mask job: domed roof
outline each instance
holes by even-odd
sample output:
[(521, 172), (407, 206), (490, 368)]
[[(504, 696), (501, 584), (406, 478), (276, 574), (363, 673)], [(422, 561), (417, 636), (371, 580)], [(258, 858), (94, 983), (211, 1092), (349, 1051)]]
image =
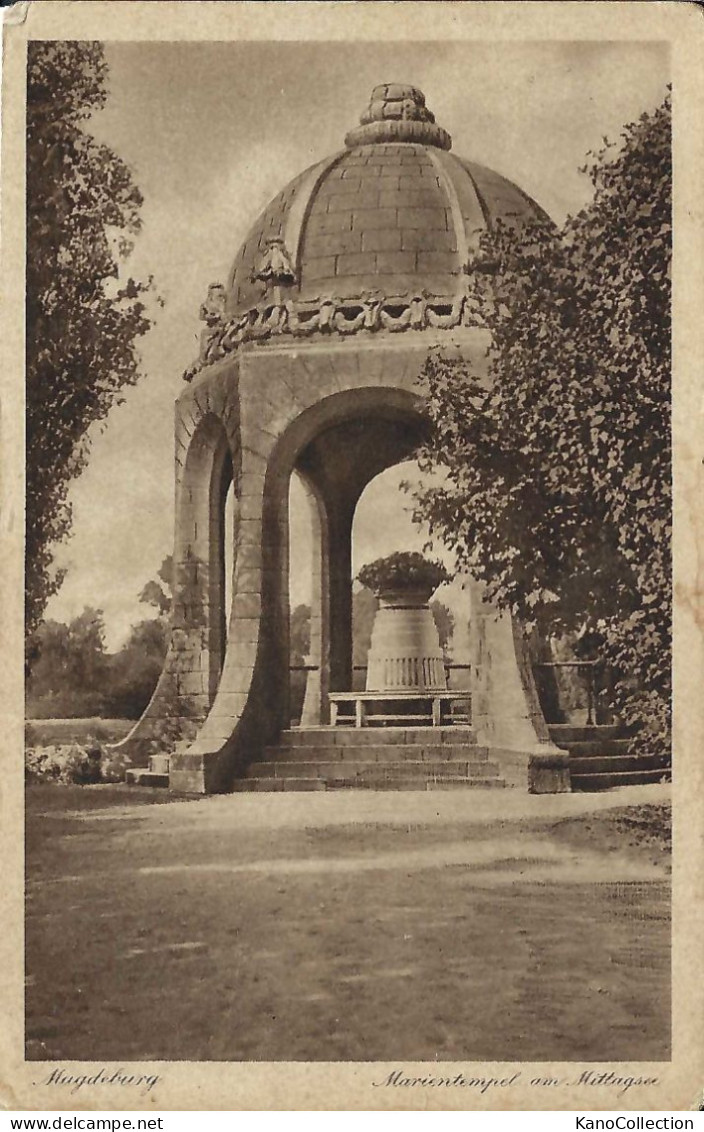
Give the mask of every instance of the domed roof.
[(308, 168), (279, 192), (257, 219), (237, 256), (226, 287), (212, 283), (200, 313), (208, 328), (202, 333), (200, 361), (185, 374), (188, 381), (201, 365), (217, 361), (246, 341), (263, 340), (279, 334), (348, 333), (446, 328), (475, 324), (478, 318), (467, 295), (467, 265), (476, 252), (481, 233), (498, 221), (519, 224), (532, 219), (549, 220), (541, 208), (519, 188), (491, 170), (451, 154), (451, 136), (435, 122), (421, 91), (411, 86), (388, 84), (376, 87), (359, 126), (347, 133), (344, 150)]
[(238, 254), (228, 283), (228, 313), (244, 312), (262, 303), (277, 274), (276, 259), (284, 296), (305, 302), (324, 298), (356, 298), (373, 289), (387, 298), (412, 296), (422, 290), (433, 296), (451, 298), (460, 290), (463, 268), (482, 231), (499, 219), (511, 223), (546, 215), (528, 195), (503, 177), (482, 166), (450, 154), (451, 137), (435, 124), (421, 91), (409, 86), (386, 85), (375, 88), (360, 126), (347, 134), (345, 150), (308, 168), (281, 191), (258, 217)]

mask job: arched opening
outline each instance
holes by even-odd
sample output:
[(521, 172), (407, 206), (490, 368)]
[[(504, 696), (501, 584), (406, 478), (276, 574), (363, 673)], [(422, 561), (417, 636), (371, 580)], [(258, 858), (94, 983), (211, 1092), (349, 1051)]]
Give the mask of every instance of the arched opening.
[[(219, 418), (207, 414), (199, 423), (190, 443), (185, 465), (180, 500), (179, 530), (181, 535), (175, 564), (176, 586), (174, 609), (174, 625), (192, 655), (191, 667), (177, 669), (178, 694), (189, 701), (188, 712), (204, 714), (214, 701), (223, 665), (227, 638), (227, 589), (230, 584), (234, 539), (234, 524), (233, 462), (225, 430)], [(228, 494), (233, 502), (227, 507)]]
[(364, 689), (367, 669), (367, 657), (378, 602), (372, 593), (360, 585), (357, 578), (360, 568), (370, 562), (398, 551), (422, 551), (428, 536), (427, 530), (416, 525), (412, 519), (412, 498), (403, 488), (404, 481), (417, 479), (418, 465), (411, 460), (394, 464), (378, 474), (364, 489), (355, 508), (352, 529), (352, 614), (353, 690)]
[[(415, 551), (427, 554), (452, 568), (452, 555), (440, 544), (434, 543), (426, 550), (430, 537), (428, 528), (412, 521), (413, 495), (404, 488), (404, 483), (415, 484), (421, 482), (419, 467), (413, 459), (390, 466), (370, 481), (360, 497), (355, 511), (352, 530), (353, 618), (352, 628), (353, 650), (353, 688), (360, 691), (365, 685), (367, 657), (377, 604), (373, 595), (356, 581), (359, 571), (365, 564), (398, 551)], [(449, 687), (467, 688), (469, 677), (469, 595), (460, 579), (440, 587), (430, 604), (447, 663)]]
[[(328, 723), (326, 692), (352, 690), (354, 682), (353, 649), (353, 579), (354, 575), (352, 531), (357, 505), (367, 486), (383, 472), (411, 456), (423, 437), (424, 419), (409, 407), (380, 406), (375, 413), (351, 416), (322, 429), (298, 450), (289, 487), (289, 637), (297, 654), (307, 644), (308, 656), (292, 656), (289, 684), (292, 722), (301, 724)], [(399, 511), (401, 473), (382, 486), (386, 509), (395, 514)], [(388, 551), (382, 539), (379, 555), (399, 548), (392, 538)], [(411, 526), (408, 499), (404, 514), (404, 523)], [(307, 634), (300, 629), (307, 619)], [(305, 678), (299, 675), (305, 665)]]

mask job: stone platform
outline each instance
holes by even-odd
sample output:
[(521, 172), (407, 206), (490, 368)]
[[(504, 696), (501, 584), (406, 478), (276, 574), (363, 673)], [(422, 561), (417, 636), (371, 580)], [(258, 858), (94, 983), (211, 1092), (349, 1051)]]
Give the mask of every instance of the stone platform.
[(498, 788), (507, 786), (497, 764), (491, 761), (486, 748), (477, 746), (475, 731), (469, 728), (454, 726), (442, 728), (418, 728), (390, 727), (369, 729), (324, 727), (286, 730), (276, 746), (266, 748), (262, 759), (250, 765), (244, 778), (234, 784), (237, 791), (290, 791), (347, 789), (352, 788), (378, 790), (418, 790), (491, 787)]

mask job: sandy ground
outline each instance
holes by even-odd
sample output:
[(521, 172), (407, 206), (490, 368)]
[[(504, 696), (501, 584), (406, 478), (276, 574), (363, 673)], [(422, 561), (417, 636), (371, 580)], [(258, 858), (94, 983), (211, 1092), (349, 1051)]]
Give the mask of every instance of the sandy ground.
[(74, 1059), (429, 1060), (660, 1060), (669, 1052), (669, 856), (661, 836), (643, 836), (638, 815), (664, 812), (669, 786), (630, 787), (604, 793), (532, 797), (515, 791), (371, 792), (248, 794), (173, 802), (165, 795), (110, 787), (46, 787), (28, 791), (27, 1057)]

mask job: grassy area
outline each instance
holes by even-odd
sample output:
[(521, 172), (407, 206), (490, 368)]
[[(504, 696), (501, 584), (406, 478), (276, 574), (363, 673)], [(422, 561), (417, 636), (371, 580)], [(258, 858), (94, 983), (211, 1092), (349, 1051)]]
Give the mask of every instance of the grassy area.
[(403, 823), (403, 794), (395, 822), (266, 824), (272, 807), (310, 805), (304, 795), (223, 798), (147, 805), (152, 795), (111, 787), (34, 786), (28, 790), (27, 1055), (30, 1059), (403, 1060), (660, 1060), (669, 1057), (669, 892), (665, 850), (653, 849), (653, 830), (664, 830), (666, 813), (624, 809), (546, 821)]
[(588, 816), (557, 823), (551, 828), (554, 835), (578, 846), (592, 846), (597, 843), (604, 852), (616, 852), (629, 855), (636, 854), (639, 858), (660, 864), (669, 872), (672, 843), (671, 809), (669, 805), (646, 805), (636, 807), (619, 807), (594, 816)]
[(105, 719), (100, 717), (28, 720), (26, 725), (27, 743), (30, 747), (74, 742), (85, 743), (88, 739), (106, 742), (116, 742), (123, 738), (135, 725), (136, 720), (118, 719)]

